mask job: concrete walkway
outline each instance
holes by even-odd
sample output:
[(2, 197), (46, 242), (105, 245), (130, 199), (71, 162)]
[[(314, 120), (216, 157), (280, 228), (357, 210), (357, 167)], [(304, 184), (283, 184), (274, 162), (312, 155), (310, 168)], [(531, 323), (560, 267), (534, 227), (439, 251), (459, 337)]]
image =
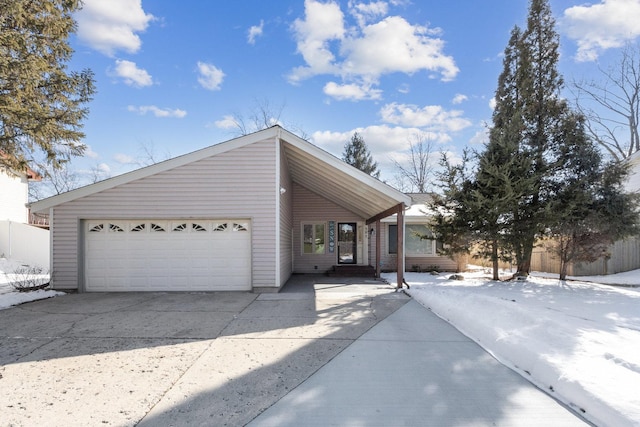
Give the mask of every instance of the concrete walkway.
[(477, 345), (415, 301), (411, 301), (371, 329), (311, 377), (248, 425), (252, 427), (283, 426), (560, 426), (583, 426), (587, 424), (573, 413), (515, 373), (502, 365)]

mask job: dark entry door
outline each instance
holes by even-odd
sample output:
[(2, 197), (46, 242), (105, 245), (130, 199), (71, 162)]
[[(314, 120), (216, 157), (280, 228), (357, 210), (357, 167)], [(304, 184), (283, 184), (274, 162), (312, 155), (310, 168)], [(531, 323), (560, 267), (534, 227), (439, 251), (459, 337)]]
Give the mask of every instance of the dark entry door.
[(356, 258), (357, 252), (357, 223), (338, 223), (338, 264), (356, 264), (357, 260)]

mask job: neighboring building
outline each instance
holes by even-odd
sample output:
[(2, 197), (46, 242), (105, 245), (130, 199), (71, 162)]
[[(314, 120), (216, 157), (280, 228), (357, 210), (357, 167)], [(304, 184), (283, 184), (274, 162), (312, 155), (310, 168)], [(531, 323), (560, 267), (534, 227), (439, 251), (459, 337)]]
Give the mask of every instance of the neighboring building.
[(4, 166), (0, 166), (0, 220), (4, 220), (22, 223), (29, 223), (28, 201), (29, 193), (29, 181), (41, 181), (41, 177), (35, 172), (29, 169), (21, 172), (11, 171)]
[(638, 193), (640, 192), (640, 150), (631, 156), (627, 160), (630, 165), (630, 173), (629, 178), (625, 186), (625, 188), (628, 192), (633, 193), (633, 192)]
[[(278, 291), (293, 273), (323, 273), (337, 265), (374, 265), (369, 256), (369, 228), (397, 212), (403, 220), (405, 209), (411, 205), (411, 198), (278, 126), (270, 128), (33, 203), (33, 212), (50, 214), (53, 284), (54, 289), (86, 291), (207, 291), (211, 290)], [(399, 284), (402, 279), (402, 268), (397, 268)], [(400, 242), (404, 233), (397, 233)]]
[[(422, 238), (431, 234), (428, 218), (429, 204), (433, 198), (429, 193), (407, 193), (412, 199), (412, 206), (405, 211), (405, 271), (458, 271), (457, 262), (449, 257), (438, 255), (438, 251), (442, 248), (438, 240)], [(380, 230), (381, 246), (380, 266), (383, 271), (395, 271), (397, 263), (397, 215), (393, 215), (382, 220)], [(370, 259), (375, 259), (376, 246), (372, 243)], [(370, 233), (375, 239), (376, 233), (374, 228), (370, 228)]]
[(9, 170), (5, 167), (0, 166), (0, 256), (16, 260), (34, 267), (40, 267), (48, 271), (49, 263), (49, 232), (43, 227), (31, 227), (30, 215), (28, 207), (29, 185), (30, 181), (38, 181), (42, 178), (35, 172), (29, 169), (19, 172)]

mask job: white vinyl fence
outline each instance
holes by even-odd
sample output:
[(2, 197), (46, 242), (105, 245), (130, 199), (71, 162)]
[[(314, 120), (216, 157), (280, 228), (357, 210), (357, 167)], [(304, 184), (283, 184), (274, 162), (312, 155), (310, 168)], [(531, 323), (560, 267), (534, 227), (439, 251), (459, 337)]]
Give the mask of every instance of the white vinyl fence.
[(30, 266), (37, 267), (42, 267), (48, 271), (50, 267), (50, 255), (49, 230), (17, 222), (4, 220), (0, 220), (0, 256), (10, 259), (19, 261)]

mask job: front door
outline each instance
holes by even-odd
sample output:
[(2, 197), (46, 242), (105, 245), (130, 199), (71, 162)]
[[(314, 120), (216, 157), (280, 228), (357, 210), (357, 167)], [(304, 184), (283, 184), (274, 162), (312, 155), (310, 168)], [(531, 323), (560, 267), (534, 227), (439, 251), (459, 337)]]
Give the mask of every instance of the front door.
[(338, 223), (338, 264), (357, 264), (357, 223)]

